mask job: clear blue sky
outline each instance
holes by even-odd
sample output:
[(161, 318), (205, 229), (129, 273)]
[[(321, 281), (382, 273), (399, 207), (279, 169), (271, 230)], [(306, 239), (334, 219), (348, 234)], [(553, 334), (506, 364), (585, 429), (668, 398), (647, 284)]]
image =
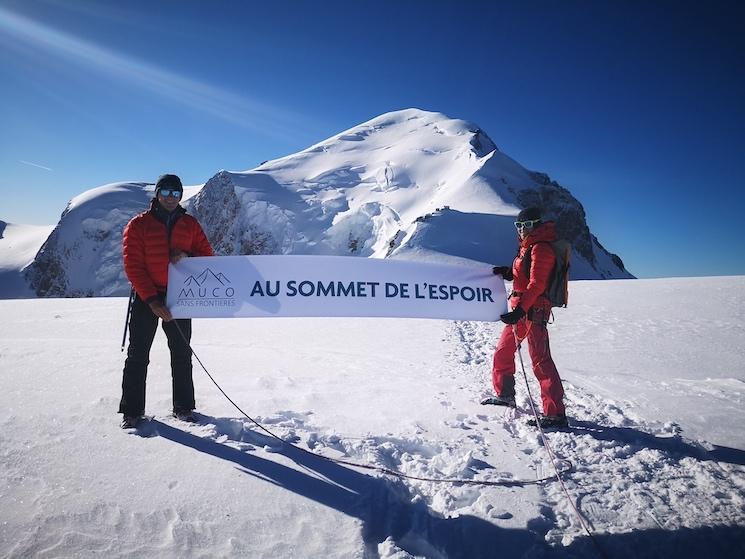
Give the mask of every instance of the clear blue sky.
[(745, 239), (739, 221), (745, 213), (745, 9), (742, 2), (628, 1), (439, 2), (422, 0), (325, 2), (0, 0), (0, 219), (16, 223), (54, 224), (70, 198), (91, 187), (122, 180), (153, 180), (163, 172), (177, 172), (188, 185), (202, 183), (220, 169), (247, 170), (265, 160), (284, 156), (387, 111), (416, 107), (476, 122), (490, 135), (500, 149), (530, 169), (546, 172), (583, 202), (592, 232), (639, 277), (745, 274)]

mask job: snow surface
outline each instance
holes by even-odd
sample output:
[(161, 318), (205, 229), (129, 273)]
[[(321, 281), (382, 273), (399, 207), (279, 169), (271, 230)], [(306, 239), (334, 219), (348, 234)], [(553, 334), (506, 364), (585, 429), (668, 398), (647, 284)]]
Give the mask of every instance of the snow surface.
[[(158, 332), (150, 366), (147, 410), (155, 419), (137, 432), (121, 431), (116, 414), (124, 355), (118, 350), (127, 302), (122, 298), (0, 300), (0, 557), (242, 557), (363, 558), (598, 557), (556, 482), (523, 486), (470, 486), (410, 481), (334, 463), (302, 453), (265, 436), (228, 403), (195, 363), (195, 380), (200, 422), (194, 426), (170, 418), (170, 378), (165, 336)], [(659, 280), (572, 282), (570, 308), (555, 311), (558, 319), (551, 329), (553, 354), (564, 380), (573, 430), (547, 435), (556, 453), (574, 464), (565, 484), (608, 558), (741, 557), (745, 542), (745, 331), (741, 319), (745, 306), (745, 283), (742, 277)], [(453, 476), (478, 480), (535, 479), (552, 473), (536, 432), (524, 424), (529, 412), (524, 381), (518, 376), (518, 411), (478, 405), (479, 398), (489, 394), (492, 347), (503, 325), (491, 323), (388, 319), (234, 319), (194, 321), (194, 349), (221, 386), (247, 413), (284, 438), (312, 451), (423, 476)], [(528, 371), (534, 395), (538, 387)]]

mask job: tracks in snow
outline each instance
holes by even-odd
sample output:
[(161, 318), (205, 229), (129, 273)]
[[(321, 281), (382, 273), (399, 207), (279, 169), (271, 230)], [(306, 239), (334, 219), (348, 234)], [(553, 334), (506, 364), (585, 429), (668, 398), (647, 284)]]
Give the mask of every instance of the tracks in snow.
[[(681, 436), (679, 426), (672, 421), (663, 425), (650, 423), (625, 413), (623, 404), (600, 398), (582, 386), (564, 381), (571, 430), (551, 432), (547, 437), (558, 456), (572, 461), (576, 469), (566, 477), (566, 485), (596, 534), (615, 534), (643, 530), (671, 531), (717, 526), (738, 526), (745, 522), (745, 452), (734, 449), (723, 450), (703, 442), (687, 440)], [(454, 324), (454, 336), (464, 345), (452, 357), (462, 363), (464, 373), (482, 381), (484, 390), (490, 391), (489, 363), (486, 357), (492, 350), (500, 329), (491, 324), (462, 322)], [(514, 419), (508, 413), (502, 415), (503, 430), (514, 440), (516, 453), (536, 450), (535, 466), (539, 471), (550, 466), (534, 430), (519, 421), (522, 410), (529, 410), (524, 383), (518, 364), (518, 410)], [(548, 543), (568, 545), (583, 532), (558, 484), (554, 483), (542, 488), (544, 499), (555, 513), (556, 521), (545, 533)], [(539, 389), (531, 370), (525, 348), (523, 354), (532, 391), (537, 399)], [(479, 389), (471, 387), (471, 391), (480, 395)], [(576, 363), (572, 369), (582, 374)]]
[[(672, 534), (685, 528), (693, 530), (708, 526), (738, 526), (745, 521), (745, 452), (721, 453), (702, 442), (683, 439), (674, 421), (664, 425), (649, 423), (626, 412), (627, 405), (598, 397), (580, 382), (564, 382), (572, 430), (547, 434), (556, 455), (572, 462), (575, 470), (564, 477), (574, 501), (597, 535), (652, 533)], [(371, 464), (422, 477), (459, 477), (469, 479), (537, 478), (552, 474), (551, 465), (536, 431), (525, 424), (530, 409), (521, 373), (517, 378), (518, 410), (479, 406), (477, 402), (491, 391), (490, 370), (493, 347), (501, 328), (499, 324), (458, 322), (448, 324), (444, 340), (452, 349), (438, 374), (452, 380), (452, 390), (437, 395), (444, 409), (440, 434), (433, 432), (432, 425), (413, 425), (412, 432), (351, 438), (329, 426), (315, 425), (313, 412), (283, 411), (255, 419), (280, 436), (320, 454)], [(585, 534), (557, 483), (511, 491), (406, 481), (404, 494), (413, 495), (412, 502), (423, 501), (430, 511), (443, 516), (474, 515), (498, 526), (527, 527), (552, 545), (569, 546)], [(259, 432), (246, 419), (204, 417), (198, 426), (177, 425), (195, 435), (246, 452), (277, 452), (277, 442)], [(525, 349), (524, 355), (533, 394), (537, 397), (539, 392)], [(581, 378), (582, 362), (572, 364), (574, 378)], [(613, 548), (613, 539), (604, 545)], [(425, 510), (421, 518), (431, 518)]]

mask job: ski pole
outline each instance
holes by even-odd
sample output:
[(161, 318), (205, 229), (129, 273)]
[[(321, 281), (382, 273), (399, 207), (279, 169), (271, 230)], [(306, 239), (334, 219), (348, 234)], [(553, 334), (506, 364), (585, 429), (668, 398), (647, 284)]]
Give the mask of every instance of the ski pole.
[(132, 306), (134, 299), (135, 291), (133, 287), (130, 292), (126, 316), (125, 321), (123, 334), (121, 347), (121, 351), (124, 351), (126, 336), (127, 334), (128, 324), (131, 312)]

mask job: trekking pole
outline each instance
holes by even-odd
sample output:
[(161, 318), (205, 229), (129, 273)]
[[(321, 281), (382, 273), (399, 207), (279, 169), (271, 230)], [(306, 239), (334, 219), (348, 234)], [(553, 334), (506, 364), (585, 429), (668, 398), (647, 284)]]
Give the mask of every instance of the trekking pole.
[(122, 340), (121, 349), (122, 353), (124, 351), (126, 336), (127, 334), (128, 324), (135, 295), (135, 291), (132, 286), (130, 293), (127, 309)]

